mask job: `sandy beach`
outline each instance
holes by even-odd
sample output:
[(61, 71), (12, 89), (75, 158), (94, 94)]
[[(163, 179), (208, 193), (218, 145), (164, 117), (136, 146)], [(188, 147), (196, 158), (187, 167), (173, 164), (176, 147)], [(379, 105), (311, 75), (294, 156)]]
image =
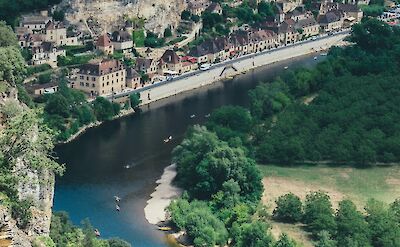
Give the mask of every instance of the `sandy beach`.
[(156, 181), (157, 185), (154, 192), (150, 196), (151, 198), (147, 202), (147, 204), (144, 210), (146, 220), (151, 224), (156, 224), (166, 220), (166, 214), (165, 210), (169, 205), (172, 200), (178, 197), (182, 194), (182, 189), (181, 189), (171, 184), (176, 175), (176, 163), (166, 167), (160, 179)]

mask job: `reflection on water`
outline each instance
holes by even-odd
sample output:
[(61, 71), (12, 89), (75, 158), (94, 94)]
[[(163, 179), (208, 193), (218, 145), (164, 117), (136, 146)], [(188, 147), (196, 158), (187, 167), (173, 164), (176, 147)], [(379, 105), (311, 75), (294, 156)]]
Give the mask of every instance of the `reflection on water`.
[[(178, 95), (143, 107), (141, 114), (134, 114), (111, 122), (107, 122), (100, 126), (89, 130), (73, 142), (57, 147), (56, 151), (61, 161), (67, 165), (67, 170), (64, 177), (57, 179), (54, 209), (68, 211), (74, 223), (79, 224), (82, 219), (89, 218), (94, 226), (99, 229), (104, 237), (120, 237), (132, 243), (135, 247), (148, 246), (154, 247), (161, 246), (166, 246), (165, 234), (156, 230), (155, 226), (148, 224), (144, 217), (144, 208), (149, 197), (155, 187), (155, 182), (161, 175), (164, 168), (170, 164), (172, 149), (181, 141), (188, 126), (205, 122), (209, 113), (216, 108), (226, 104), (248, 105), (247, 91), (252, 88), (260, 81), (268, 81), (286, 66), (293, 67), (303, 65), (311, 65), (316, 63), (311, 56), (262, 68), (237, 77), (232, 80), (216, 83), (206, 88), (201, 88), (194, 91)], [(121, 211), (116, 212), (114, 194), (122, 198), (120, 203)], [(174, 138), (166, 144), (164, 139), (170, 136)]]

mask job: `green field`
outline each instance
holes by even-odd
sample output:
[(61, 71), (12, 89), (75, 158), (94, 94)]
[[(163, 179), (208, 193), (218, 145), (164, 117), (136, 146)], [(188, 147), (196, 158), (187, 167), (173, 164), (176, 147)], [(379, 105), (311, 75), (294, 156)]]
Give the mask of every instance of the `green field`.
[(292, 192), (303, 198), (308, 191), (321, 189), (327, 191), (330, 195), (334, 204), (344, 198), (348, 198), (353, 200), (358, 205), (359, 209), (363, 208), (366, 201), (370, 198), (374, 198), (389, 203), (400, 197), (400, 166), (376, 167), (361, 169), (349, 167), (311, 166), (285, 167), (272, 165), (264, 166), (259, 166), (264, 176), (265, 196), (267, 201), (274, 201), (275, 197), (282, 191), (294, 190)]
[[(376, 167), (365, 169), (359, 169), (351, 167), (310, 166), (305, 165), (294, 167), (290, 167), (271, 165), (261, 165), (259, 167), (264, 177), (263, 182), (265, 191), (263, 197), (263, 203), (267, 205), (272, 213), (275, 206), (275, 200), (281, 195), (291, 192), (303, 199), (309, 191), (323, 190), (329, 194), (333, 203), (333, 207), (337, 208), (338, 202), (343, 199), (349, 199), (353, 200), (362, 212), (366, 201), (370, 198), (374, 198), (389, 203), (393, 202), (396, 198), (400, 198), (400, 166)], [(313, 246), (309, 233), (305, 231), (301, 224), (288, 224), (272, 221), (272, 233), (276, 238), (284, 231), (297, 242), (300, 246), (309, 247)]]

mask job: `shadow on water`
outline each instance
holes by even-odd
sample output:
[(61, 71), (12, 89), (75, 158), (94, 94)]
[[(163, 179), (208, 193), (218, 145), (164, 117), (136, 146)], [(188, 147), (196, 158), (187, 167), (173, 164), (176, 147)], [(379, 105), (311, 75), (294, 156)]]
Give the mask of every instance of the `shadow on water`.
[[(181, 141), (188, 126), (204, 123), (207, 118), (203, 117), (219, 106), (230, 104), (246, 106), (248, 103), (247, 90), (254, 88), (259, 81), (268, 81), (282, 71), (284, 66), (292, 68), (302, 66), (312, 66), (317, 62), (312, 59), (313, 55), (260, 68), (226, 81), (213, 84), (208, 87), (181, 94), (141, 107), (141, 113), (130, 115), (114, 121), (107, 122), (100, 126), (89, 130), (72, 142), (57, 147), (56, 151), (61, 162), (66, 163), (67, 171), (63, 177), (57, 179), (54, 203), (54, 209), (67, 211), (74, 223), (79, 224), (82, 219), (89, 218), (94, 226), (99, 229), (104, 237), (120, 237), (132, 243), (135, 247), (148, 246), (154, 247), (166, 246), (165, 234), (156, 230), (155, 226), (148, 224), (144, 217), (144, 207), (155, 187), (155, 182), (161, 175), (165, 167), (170, 164), (172, 149)], [(115, 208), (114, 195), (122, 198), (120, 212), (116, 212)], [(171, 135), (174, 141), (165, 144), (162, 140)], [(195, 113), (194, 119), (189, 117)], [(129, 165), (129, 170), (124, 166)]]

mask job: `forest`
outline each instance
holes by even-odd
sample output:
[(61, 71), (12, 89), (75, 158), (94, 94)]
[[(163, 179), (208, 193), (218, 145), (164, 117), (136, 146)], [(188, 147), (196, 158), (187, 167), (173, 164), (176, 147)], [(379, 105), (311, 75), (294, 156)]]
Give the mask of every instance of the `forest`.
[[(400, 161), (400, 112), (398, 108), (400, 101), (399, 95), (400, 91), (399, 71), (400, 65), (400, 30), (396, 27), (391, 27), (372, 18), (362, 24), (354, 26), (349, 41), (357, 44), (343, 48), (335, 48), (331, 49), (327, 60), (319, 64), (313, 69), (301, 69), (283, 74), (271, 83), (262, 83), (249, 93), (251, 100), (250, 110), (256, 121), (252, 144), (257, 161), (264, 163), (277, 162), (291, 164), (312, 161), (320, 162), (325, 161), (339, 164), (368, 165), (396, 162)], [(310, 104), (304, 102), (309, 98), (314, 98)]]
[(248, 108), (236, 106), (224, 106), (214, 111), (204, 126), (194, 126), (189, 128), (183, 141), (172, 151), (173, 162), (177, 164), (176, 184), (185, 190), (182, 198), (172, 202), (168, 209), (172, 223), (178, 230), (184, 230), (194, 246), (228, 245), (238, 247), (294, 247), (299, 245), (284, 233), (276, 240), (271, 233), (271, 220), (288, 223), (301, 223), (309, 234), (314, 245), (320, 247), (352, 247), (356, 246), (379, 247), (400, 247), (400, 200), (396, 200), (389, 205), (373, 199), (368, 201), (363, 212), (350, 200), (340, 200), (338, 207), (334, 209), (329, 195), (321, 191), (311, 191), (303, 201), (295, 195), (289, 193), (278, 198), (272, 213), (261, 202), (262, 191), (261, 174), (256, 164), (267, 164), (271, 163), (295, 165), (310, 162), (327, 162), (365, 167), (381, 163), (399, 162), (400, 158), (399, 112), (400, 98), (399, 70), (400, 66), (400, 28), (392, 27), (372, 18), (354, 26), (348, 41), (353, 44), (342, 48), (336, 47), (330, 50), (327, 59), (311, 69), (302, 68), (284, 73), (271, 82), (262, 83), (249, 92), (250, 104)]

